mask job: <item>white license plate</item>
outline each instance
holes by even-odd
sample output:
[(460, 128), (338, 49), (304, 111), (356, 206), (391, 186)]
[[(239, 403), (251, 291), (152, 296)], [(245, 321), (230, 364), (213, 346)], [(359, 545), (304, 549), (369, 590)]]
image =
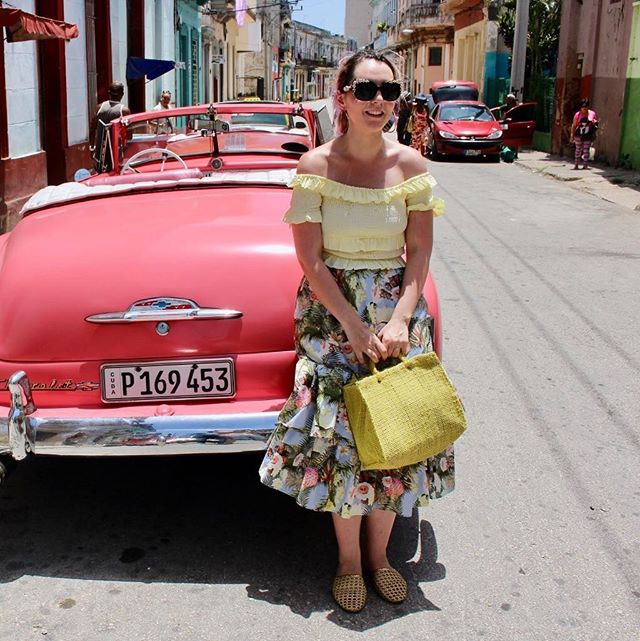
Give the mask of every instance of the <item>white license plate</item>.
[(199, 398), (228, 398), (236, 395), (234, 361), (230, 358), (197, 360), (150, 362), (136, 364), (128, 363), (111, 363), (101, 366), (101, 388), (102, 400), (106, 402), (152, 402), (166, 400), (185, 400)]
[(466, 149), (468, 150), (464, 150), (464, 155), (471, 156), (477, 156), (481, 154), (481, 150), (475, 149)]

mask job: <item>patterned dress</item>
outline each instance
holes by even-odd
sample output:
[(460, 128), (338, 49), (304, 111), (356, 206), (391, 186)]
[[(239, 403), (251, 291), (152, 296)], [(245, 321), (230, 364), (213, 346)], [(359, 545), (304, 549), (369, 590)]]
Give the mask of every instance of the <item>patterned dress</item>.
[[(392, 470), (361, 470), (343, 398), (342, 388), (354, 376), (365, 376), (369, 370), (357, 362), (343, 328), (316, 297), (307, 280), (303, 278), (298, 290), (295, 309), (295, 344), (298, 357), (293, 390), (279, 416), (260, 469), (260, 477), (264, 484), (294, 497), (298, 504), (311, 510), (336, 512), (344, 517), (369, 514), (373, 509), (388, 510), (409, 517), (417, 505), (427, 505), (428, 499), (442, 497), (454, 489), (454, 446), (419, 464)], [(295, 177), (292, 205), (284, 220), (291, 223), (322, 222), (325, 247), (325, 261), (345, 297), (373, 331), (378, 332), (390, 319), (400, 294), (404, 269), (400, 256), (391, 257), (389, 238), (397, 238), (391, 244), (404, 243), (397, 231), (404, 230), (410, 211), (442, 211), (441, 202), (433, 199), (431, 190), (435, 182), (427, 173), (388, 189), (355, 188), (315, 176), (305, 175)], [(426, 301), (421, 296), (409, 326), (410, 356), (431, 350)], [(373, 220), (382, 220), (381, 228), (389, 230), (387, 244), (375, 235)], [(356, 221), (351, 230), (340, 216)], [(357, 221), (362, 219), (360, 237), (357, 237)]]
[(412, 122), (411, 147), (417, 150), (422, 154), (425, 139), (427, 124), (427, 113), (426, 109), (421, 112), (416, 109), (415, 108), (411, 116)]

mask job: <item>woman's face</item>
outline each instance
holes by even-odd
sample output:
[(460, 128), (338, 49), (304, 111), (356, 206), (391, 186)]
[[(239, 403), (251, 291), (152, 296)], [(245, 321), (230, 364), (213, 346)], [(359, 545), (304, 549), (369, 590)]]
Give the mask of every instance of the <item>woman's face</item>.
[[(395, 101), (384, 101), (379, 90), (372, 100), (364, 101), (358, 100), (354, 95), (352, 90), (341, 94), (344, 107), (347, 113), (350, 127), (362, 128), (369, 131), (381, 131), (390, 118), (395, 106)], [(394, 81), (393, 72), (389, 66), (383, 62), (375, 60), (363, 60), (355, 67), (352, 80), (370, 80), (379, 85), (384, 81)]]
[(589, 111), (589, 107), (586, 106), (582, 106), (580, 109), (581, 114), (587, 116)]

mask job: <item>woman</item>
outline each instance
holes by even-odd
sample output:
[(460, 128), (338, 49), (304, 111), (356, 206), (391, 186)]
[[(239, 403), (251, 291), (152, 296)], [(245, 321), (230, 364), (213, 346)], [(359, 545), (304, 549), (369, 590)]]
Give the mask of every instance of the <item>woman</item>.
[[(433, 178), (427, 174), (424, 160), (416, 151), (381, 135), (400, 93), (396, 69), (379, 53), (363, 49), (340, 64), (335, 98), (337, 138), (305, 154), (299, 162), (291, 203), (284, 220), (291, 224), (297, 256), (305, 274), (297, 294), (295, 314), (295, 341), (298, 357), (293, 391), (279, 417), (260, 470), (262, 482), (293, 497), (303, 508), (331, 512), (340, 554), (332, 592), (337, 604), (352, 613), (363, 609), (367, 597), (362, 569), (369, 571), (375, 588), (385, 600), (399, 604), (407, 595), (407, 583), (388, 562), (387, 547), (396, 514), (410, 516), (414, 508), (451, 491), (454, 483), (453, 449), (417, 465), (395, 470), (361, 471), (343, 400), (342, 387), (355, 375), (368, 374), (367, 363), (430, 351), (426, 303), (421, 293), (427, 277), (432, 246), (432, 219), (442, 208), (432, 197)], [(361, 550), (359, 534), (364, 516), (366, 547)], [(406, 247), (406, 266), (401, 256)]]
[(589, 153), (591, 145), (595, 137), (598, 125), (596, 112), (590, 109), (589, 100), (585, 98), (581, 101), (581, 105), (579, 111), (575, 113), (572, 123), (570, 143), (575, 143), (574, 169), (579, 169), (579, 163), (582, 159), (582, 169), (588, 169)]
[(400, 96), (397, 106), (398, 115), (397, 120), (397, 141), (404, 145), (411, 145), (411, 131), (408, 130), (408, 125), (411, 114), (412, 106), (411, 108), (412, 99), (411, 94), (407, 91), (403, 91)]
[(420, 93), (415, 97), (415, 102), (410, 119), (411, 125), (411, 146), (423, 155), (426, 132), (428, 112), (426, 106), (427, 98), (424, 94)]

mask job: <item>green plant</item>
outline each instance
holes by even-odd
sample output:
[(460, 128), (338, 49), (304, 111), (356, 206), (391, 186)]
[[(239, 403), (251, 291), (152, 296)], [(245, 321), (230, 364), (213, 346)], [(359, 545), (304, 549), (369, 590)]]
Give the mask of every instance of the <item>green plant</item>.
[(390, 27), (390, 25), (383, 21), (377, 23), (376, 28), (378, 32), (382, 33), (387, 31)]
[[(529, 17), (527, 43), (527, 65), (531, 76), (538, 77), (543, 76), (545, 71), (550, 72), (555, 72), (560, 30), (561, 6), (560, 0), (531, 0), (529, 8)], [(505, 0), (498, 16), (498, 27), (507, 47), (513, 48), (515, 26), (516, 0)]]
[(621, 169), (629, 170), (633, 169), (630, 154), (626, 153), (622, 154), (616, 166)]

